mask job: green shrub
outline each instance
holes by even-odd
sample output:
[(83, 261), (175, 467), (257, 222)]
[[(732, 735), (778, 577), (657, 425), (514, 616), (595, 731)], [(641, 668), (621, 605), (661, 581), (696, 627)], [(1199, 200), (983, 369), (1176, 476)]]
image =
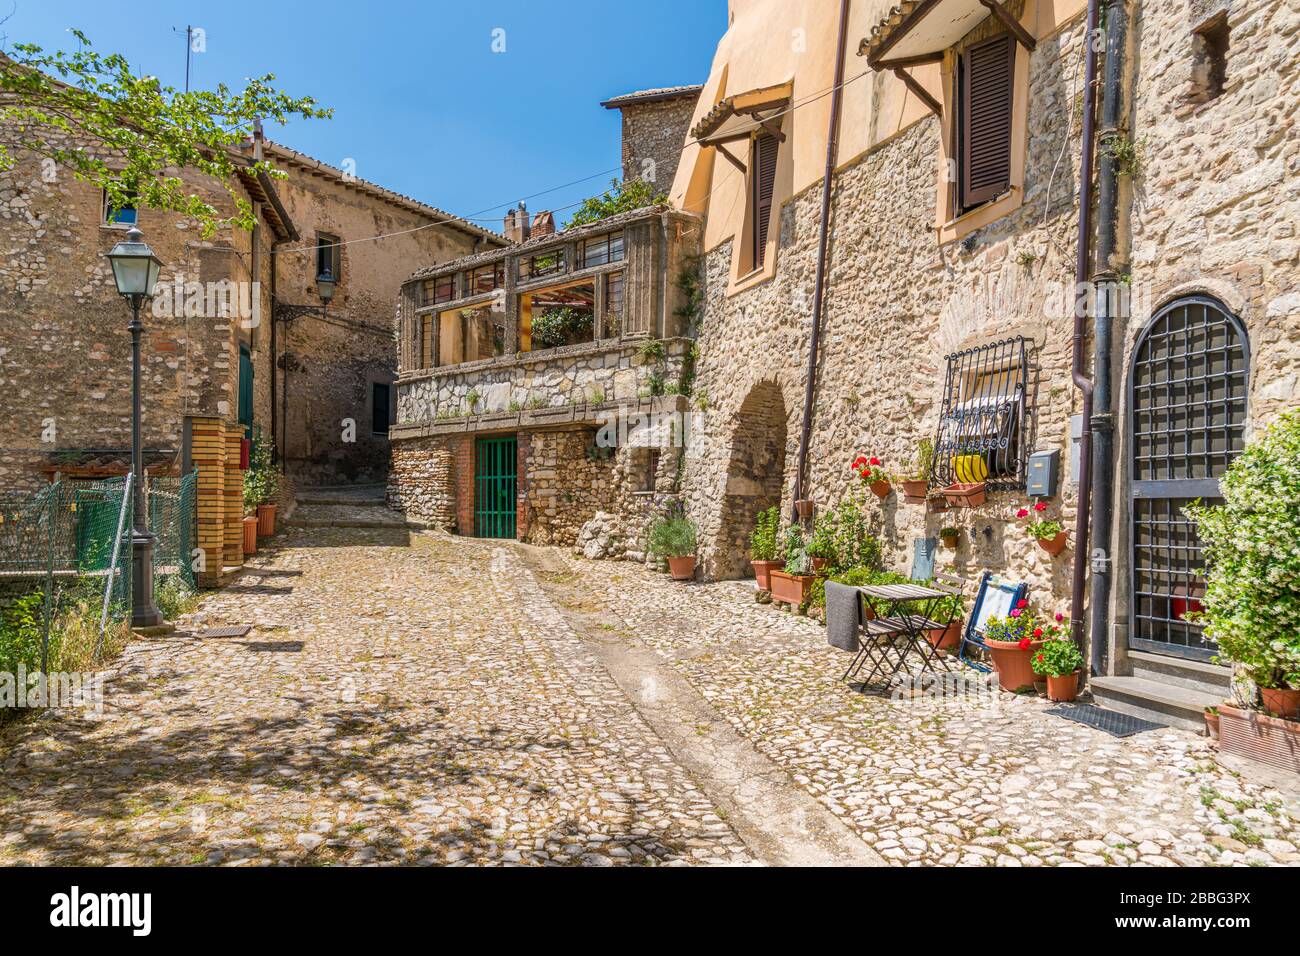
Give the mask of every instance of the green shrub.
[(575, 343), (590, 338), (593, 326), (593, 316), (591, 312), (570, 307), (557, 307), (545, 310), (539, 315), (533, 318), (531, 330), (532, 341), (535, 348), (551, 348)]
[(777, 560), (777, 545), (780, 523), (780, 512), (776, 505), (759, 513), (756, 519), (755, 526), (750, 536), (750, 552), (751, 560), (762, 561), (770, 561)]
[(40, 669), (44, 606), (43, 593), (38, 591), (21, 596), (0, 613), (0, 673), (16, 674), (20, 663), (29, 673)]
[(1221, 481), (1223, 504), (1212, 507), (1193, 505), (1185, 509), (1205, 543), (1207, 590), (1196, 618), (1205, 625), (1206, 636), (1219, 644), (1219, 659), (1236, 663), (1259, 688), (1300, 688), (1300, 414), (1286, 414), (1259, 435), (1232, 464)]
[(1068, 639), (1046, 640), (1039, 651), (1035, 653), (1031, 661), (1032, 668), (1036, 674), (1054, 677), (1062, 677), (1077, 672), (1083, 665), (1082, 655), (1074, 641)]
[(172, 621), (194, 610), (199, 601), (197, 593), (179, 576), (173, 575), (158, 580), (155, 587), (155, 603), (159, 610), (167, 621)]
[(690, 556), (696, 553), (697, 539), (695, 526), (688, 518), (679, 516), (661, 519), (652, 525), (649, 534), (649, 548), (654, 555), (665, 558)]
[(860, 567), (880, 570), (883, 563), (883, 551), (879, 540), (872, 532), (872, 513), (863, 506), (861, 489), (857, 489), (844, 498), (825, 518), (831, 554), (826, 556), (835, 570), (846, 570)]

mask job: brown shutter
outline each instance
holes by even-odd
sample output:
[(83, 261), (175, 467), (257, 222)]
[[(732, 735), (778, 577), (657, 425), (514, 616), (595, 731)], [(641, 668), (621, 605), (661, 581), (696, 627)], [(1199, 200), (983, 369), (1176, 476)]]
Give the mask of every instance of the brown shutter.
[(755, 268), (761, 268), (764, 263), (771, 215), (779, 142), (775, 136), (764, 133), (755, 138), (753, 151), (754, 227), (752, 232), (754, 239), (753, 260)]
[(1010, 183), (1012, 107), (1015, 43), (1011, 36), (1003, 35), (969, 48), (961, 57), (961, 99), (959, 119), (959, 132), (961, 144), (961, 204), (964, 209), (991, 200), (1006, 191)]

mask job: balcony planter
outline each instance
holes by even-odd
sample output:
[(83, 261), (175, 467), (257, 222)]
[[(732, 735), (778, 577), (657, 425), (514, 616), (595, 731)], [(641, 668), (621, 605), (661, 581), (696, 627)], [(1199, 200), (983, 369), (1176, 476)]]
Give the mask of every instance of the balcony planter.
[(1269, 715), (1286, 719), (1295, 720), (1300, 719), (1300, 689), (1260, 688), (1264, 709)]
[(260, 537), (269, 537), (275, 533), (276, 504), (261, 504), (257, 506), (257, 514), (258, 528), (257, 532)]
[(813, 517), (815, 502), (810, 499), (802, 499), (795, 502), (796, 513), (800, 519), (809, 519)]
[(248, 555), (256, 554), (257, 549), (258, 521), (257, 516), (247, 516), (242, 519), (243, 537), (243, 554)]
[(1051, 556), (1058, 556), (1064, 549), (1068, 540), (1068, 532), (1062, 531), (1053, 538), (1049, 539), (1038, 538), (1037, 541), (1039, 546)]
[(1021, 649), (1018, 642), (986, 639), (985, 644), (989, 651), (990, 657), (1002, 688), (1013, 693), (1032, 688), (1038, 678), (1031, 665), (1032, 656), (1042, 645), (1044, 641), (1031, 641), (1029, 648)]
[(696, 555), (688, 555), (690, 556), (668, 557), (667, 559), (672, 580), (687, 581), (694, 579), (696, 565)]
[(1056, 677), (1050, 675), (1046, 676), (1046, 693), (1048, 698), (1055, 702), (1070, 702), (1076, 699), (1078, 692), (1079, 671), (1070, 674)]
[(794, 575), (781, 570), (774, 570), (770, 572), (771, 592), (773, 601), (789, 604), (795, 607), (801, 606), (806, 599), (812, 586), (816, 579), (815, 575)]
[(1219, 706), (1220, 716), (1220, 750), (1300, 774), (1300, 721), (1285, 720), (1224, 704)]
[(751, 564), (753, 568), (758, 589), (765, 591), (771, 591), (770, 573), (774, 570), (784, 567), (784, 560), (752, 560)]
[(941, 493), (951, 508), (976, 508), (982, 506), (986, 499), (986, 486), (984, 482), (959, 482), (944, 488)]
[(905, 503), (918, 504), (924, 503), (927, 499), (928, 491), (928, 481), (923, 480), (903, 480), (902, 485)]

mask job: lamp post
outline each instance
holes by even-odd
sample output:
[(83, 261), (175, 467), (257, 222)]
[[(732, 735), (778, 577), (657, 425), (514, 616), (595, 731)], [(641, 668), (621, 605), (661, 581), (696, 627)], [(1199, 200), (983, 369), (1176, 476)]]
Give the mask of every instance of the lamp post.
[(139, 229), (133, 226), (108, 254), (118, 292), (129, 301), (133, 316), (128, 327), (132, 336), (132, 473), (133, 495), (132, 568), (132, 627), (158, 626), (164, 621), (154, 602), (153, 562), (154, 536), (148, 529), (143, 465), (141, 423), (141, 340), (143, 328), (139, 312), (144, 301), (151, 296), (157, 283), (162, 262), (148, 245)]

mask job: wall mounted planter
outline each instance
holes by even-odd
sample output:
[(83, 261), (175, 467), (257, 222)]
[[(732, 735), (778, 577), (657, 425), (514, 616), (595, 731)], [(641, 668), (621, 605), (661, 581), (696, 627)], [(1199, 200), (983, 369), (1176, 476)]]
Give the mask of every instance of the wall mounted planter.
[(928, 493), (928, 482), (925, 480), (906, 480), (901, 483), (903, 489), (904, 499), (906, 503), (915, 504), (922, 504), (926, 502)]
[(941, 535), (941, 540), (945, 548), (951, 549), (955, 549), (958, 547), (959, 539), (959, 535), (955, 534), (950, 535)]
[(793, 575), (781, 570), (773, 570), (770, 574), (771, 588), (770, 588), (773, 601), (784, 603), (797, 607), (803, 604), (807, 597), (811, 587), (817, 578), (813, 575)]
[(879, 481), (873, 482), (869, 485), (871, 491), (879, 498), (883, 500), (889, 496), (892, 490), (891, 482), (884, 480)]
[(1300, 721), (1284, 720), (1225, 704), (1220, 706), (1220, 750), (1225, 753), (1230, 753), (1300, 774)]
[(1040, 547), (1050, 555), (1055, 556), (1059, 555), (1064, 549), (1068, 540), (1068, 532), (1062, 531), (1055, 538), (1049, 539), (1044, 539), (1040, 538), (1036, 539)]
[(800, 519), (809, 519), (813, 517), (815, 505), (815, 501), (808, 499), (802, 499), (795, 502), (796, 513)]
[(986, 486), (984, 482), (965, 482), (951, 485), (943, 489), (942, 493), (949, 506), (955, 508), (976, 508), (982, 506), (986, 499)]

